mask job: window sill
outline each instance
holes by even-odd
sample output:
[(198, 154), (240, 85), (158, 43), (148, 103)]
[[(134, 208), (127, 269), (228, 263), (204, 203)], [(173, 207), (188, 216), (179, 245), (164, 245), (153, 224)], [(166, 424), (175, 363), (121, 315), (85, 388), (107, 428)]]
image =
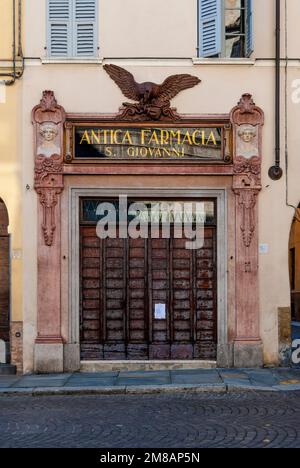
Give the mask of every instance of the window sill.
[(196, 65), (238, 65), (253, 66), (255, 65), (255, 61), (254, 59), (244, 58), (227, 58), (229, 59), (221, 58), (193, 58), (193, 64)]
[(41, 60), (43, 65), (44, 64), (100, 64), (100, 66), (103, 62), (103, 60), (99, 58), (61, 58), (63, 59), (57, 58), (44, 58)]

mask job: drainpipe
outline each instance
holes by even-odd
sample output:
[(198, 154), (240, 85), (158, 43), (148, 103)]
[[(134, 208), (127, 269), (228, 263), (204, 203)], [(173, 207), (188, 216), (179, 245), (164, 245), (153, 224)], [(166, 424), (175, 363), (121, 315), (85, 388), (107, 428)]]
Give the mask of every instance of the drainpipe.
[[(22, 20), (22, 0), (18, 0), (18, 53), (17, 55), (16, 38), (16, 0), (13, 0), (13, 59), (13, 71), (10, 73), (1, 73), (0, 76), (5, 77), (11, 77), (11, 80), (4, 80), (3, 83), (8, 86), (13, 85), (17, 79), (21, 78), (24, 72), (24, 58), (22, 50), (22, 36), (21, 38), (22, 32), (21, 28)], [(22, 62), (21, 70), (17, 72), (17, 66), (16, 64), (18, 56)]]
[(281, 142), (280, 135), (280, 96), (281, 74), (281, 64), (280, 60), (281, 56), (281, 32), (280, 28), (281, 16), (281, 9), (280, 0), (276, 0), (276, 40), (275, 79), (275, 165), (269, 169), (269, 177), (273, 180), (280, 180), (283, 174), (283, 171), (280, 165)]
[(18, 0), (18, 53), (18, 57), (23, 57), (22, 42), (22, 0)]

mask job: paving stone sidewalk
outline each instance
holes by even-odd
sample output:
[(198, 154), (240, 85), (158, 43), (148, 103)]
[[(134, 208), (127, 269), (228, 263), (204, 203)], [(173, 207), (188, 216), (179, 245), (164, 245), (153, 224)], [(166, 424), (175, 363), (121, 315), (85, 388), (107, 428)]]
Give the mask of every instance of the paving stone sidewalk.
[(213, 369), (209, 370), (203, 369), (180, 370), (115, 372), (60, 374), (13, 376), (0, 376), (0, 396), (11, 395), (44, 395), (95, 394), (156, 393), (179, 392), (213, 392), (220, 393), (242, 391), (267, 391), (271, 392), (286, 391), (300, 391), (300, 369), (281, 368), (279, 369)]

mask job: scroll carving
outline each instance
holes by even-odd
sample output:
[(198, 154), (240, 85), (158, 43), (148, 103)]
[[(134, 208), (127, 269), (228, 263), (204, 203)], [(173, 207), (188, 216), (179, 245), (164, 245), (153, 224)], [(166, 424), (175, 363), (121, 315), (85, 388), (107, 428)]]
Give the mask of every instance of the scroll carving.
[(45, 90), (43, 94), (40, 104), (33, 109), (32, 118), (33, 122), (41, 124), (45, 122), (51, 122), (55, 124), (63, 123), (66, 117), (63, 107), (58, 105), (53, 91)]
[(263, 112), (260, 108), (256, 106), (254, 102), (251, 94), (245, 92), (242, 96), (237, 106), (232, 110), (231, 115), (231, 120), (237, 125), (249, 124), (252, 125), (263, 125), (264, 121), (264, 116)]
[(58, 203), (58, 197), (61, 193), (64, 187), (56, 187), (51, 189), (47, 188), (37, 188), (37, 192), (39, 196), (39, 200), (43, 208), (43, 213), (42, 228), (44, 236), (45, 243), (48, 247), (52, 246), (54, 238), (54, 233), (56, 229), (55, 216), (55, 208)]
[(235, 193), (238, 198), (238, 203), (241, 209), (242, 213), (242, 222), (240, 226), (241, 231), (244, 244), (245, 247), (250, 247), (252, 240), (256, 227), (255, 217), (254, 213), (254, 209), (256, 205), (259, 191), (249, 190), (235, 190)]
[[(256, 209), (258, 195), (261, 189), (261, 166), (262, 160), (261, 156), (262, 136), (262, 127), (264, 123), (264, 115), (261, 109), (254, 104), (251, 94), (244, 94), (241, 98), (238, 104), (231, 112), (231, 120), (234, 131), (234, 144), (233, 167), (234, 176), (233, 187), (234, 192), (237, 198), (237, 208), (241, 219), (240, 230), (243, 244), (246, 248), (250, 248), (256, 228), (257, 220)], [(244, 269), (249, 271), (249, 266), (246, 258), (247, 267)]]

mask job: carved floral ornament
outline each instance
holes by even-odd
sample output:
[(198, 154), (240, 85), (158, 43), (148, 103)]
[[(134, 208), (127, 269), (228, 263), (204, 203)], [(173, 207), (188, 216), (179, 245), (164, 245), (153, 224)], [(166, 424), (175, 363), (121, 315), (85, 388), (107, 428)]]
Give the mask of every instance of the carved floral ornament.
[(43, 157), (45, 156), (37, 156), (35, 164), (35, 187), (41, 186), (47, 177), (51, 174), (61, 174), (63, 170), (63, 165), (60, 156), (55, 155), (48, 158)]

